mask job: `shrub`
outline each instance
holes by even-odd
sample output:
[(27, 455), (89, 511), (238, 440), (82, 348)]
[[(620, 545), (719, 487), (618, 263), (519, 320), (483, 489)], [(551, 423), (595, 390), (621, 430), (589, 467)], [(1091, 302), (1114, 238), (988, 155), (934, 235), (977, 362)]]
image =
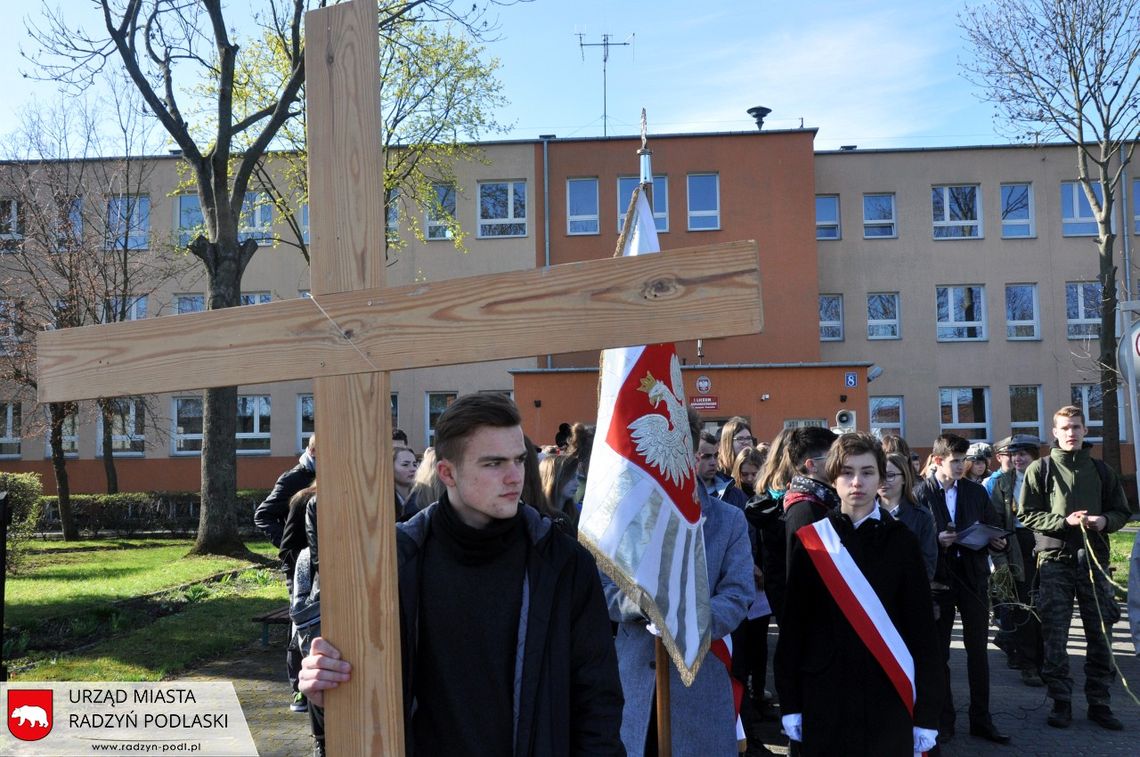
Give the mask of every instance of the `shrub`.
[(25, 555), (25, 543), (34, 535), (36, 526), (40, 518), (42, 503), (42, 482), (38, 474), (30, 473), (8, 473), (0, 472), (0, 491), (8, 491), (4, 509), (10, 514), (7, 538), (7, 554), (6, 569), (9, 574), (16, 574)]
[[(156, 491), (107, 494), (71, 494), (72, 511), (78, 529), (87, 536), (98, 536), (102, 533), (109, 533), (121, 538), (140, 534), (160, 532), (174, 536), (192, 535), (198, 530), (200, 495), (196, 492), (178, 492)], [(254, 536), (253, 512), (268, 493), (267, 489), (237, 491), (237, 519), (242, 532)], [(44, 531), (54, 531), (59, 529), (57, 497), (43, 497), (44, 508), (37, 527)]]

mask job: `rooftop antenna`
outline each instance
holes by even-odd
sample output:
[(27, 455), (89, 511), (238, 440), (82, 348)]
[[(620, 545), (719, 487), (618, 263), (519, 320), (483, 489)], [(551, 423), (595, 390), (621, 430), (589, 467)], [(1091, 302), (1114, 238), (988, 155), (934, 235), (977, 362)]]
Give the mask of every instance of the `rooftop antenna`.
[(617, 46), (631, 46), (636, 34), (632, 34), (622, 42), (613, 42), (611, 34), (606, 33), (602, 34), (602, 41), (598, 43), (588, 43), (584, 42), (585, 33), (578, 33), (580, 49), (583, 61), (585, 60), (584, 47), (601, 47), (603, 55), (603, 136), (608, 136), (608, 96), (607, 67), (610, 47)]

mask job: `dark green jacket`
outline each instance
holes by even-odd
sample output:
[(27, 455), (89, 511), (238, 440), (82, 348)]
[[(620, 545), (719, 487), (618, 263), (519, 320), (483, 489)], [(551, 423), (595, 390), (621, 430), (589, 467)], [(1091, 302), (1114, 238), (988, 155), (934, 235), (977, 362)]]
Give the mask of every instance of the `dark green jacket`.
[[(1066, 452), (1055, 446), (1050, 452), (1051, 463), (1048, 481), (1042, 486), (1040, 469), (1042, 460), (1032, 462), (1027, 470), (1020, 496), (1018, 516), (1021, 523), (1038, 534), (1065, 542), (1065, 547), (1058, 544), (1042, 548), (1042, 538), (1038, 539), (1039, 559), (1055, 559), (1065, 554), (1072, 554), (1083, 545), (1080, 528), (1065, 524), (1066, 515), (1085, 509), (1089, 515), (1103, 515), (1107, 522), (1103, 535), (1117, 531), (1130, 519), (1131, 512), (1117, 474), (1109, 467), (1104, 467), (1110, 479), (1103, 483), (1090, 454), (1091, 445), (1086, 443), (1083, 448), (1074, 452)], [(1094, 533), (1090, 531), (1090, 540), (1108, 546), (1104, 538), (1093, 539)], [(1106, 498), (1102, 495), (1105, 490), (1111, 494)]]

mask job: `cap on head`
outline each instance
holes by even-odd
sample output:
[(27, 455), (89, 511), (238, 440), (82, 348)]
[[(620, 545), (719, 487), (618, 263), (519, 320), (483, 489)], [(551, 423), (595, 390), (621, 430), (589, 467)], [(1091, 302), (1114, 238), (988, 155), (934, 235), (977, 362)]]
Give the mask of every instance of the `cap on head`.
[(993, 451), (989, 444), (979, 442), (970, 445), (966, 453), (966, 459), (987, 459), (993, 456)]

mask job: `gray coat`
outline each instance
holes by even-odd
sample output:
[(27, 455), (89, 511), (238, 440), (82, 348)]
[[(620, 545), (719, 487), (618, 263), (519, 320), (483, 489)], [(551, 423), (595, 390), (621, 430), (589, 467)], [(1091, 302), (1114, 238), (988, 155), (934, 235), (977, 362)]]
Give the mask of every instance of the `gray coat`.
[[(710, 585), (710, 630), (712, 640), (724, 637), (736, 629), (744, 619), (755, 595), (752, 556), (746, 521), (742, 511), (717, 499), (709, 498), (701, 486), (701, 490), (706, 560)], [(684, 687), (675, 668), (670, 665), (673, 754), (679, 757), (702, 757), (737, 754), (736, 722), (730, 678), (725, 666), (711, 652), (705, 657), (691, 688)], [(629, 755), (643, 755), (655, 688), (654, 638), (646, 629), (647, 621), (640, 611), (609, 578), (603, 575), (603, 586), (611, 619), (619, 623), (616, 640), (620, 676), (625, 697), (621, 730), (622, 741)]]

